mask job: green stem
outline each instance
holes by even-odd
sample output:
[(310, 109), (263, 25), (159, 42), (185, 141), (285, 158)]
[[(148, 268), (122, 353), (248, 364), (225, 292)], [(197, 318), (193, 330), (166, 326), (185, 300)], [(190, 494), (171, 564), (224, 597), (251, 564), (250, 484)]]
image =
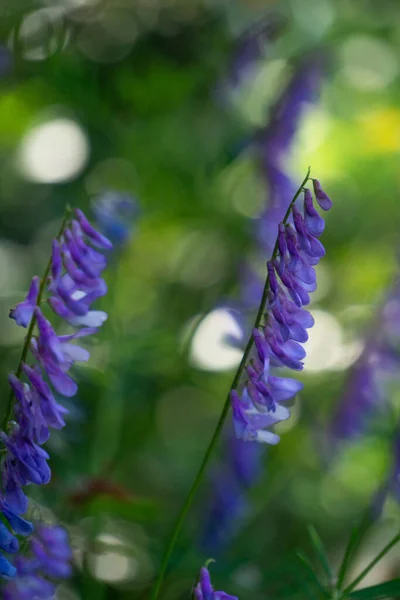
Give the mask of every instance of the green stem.
[(359, 549), (363, 540), (365, 535), (374, 521), (371, 516), (369, 507), (359, 525), (354, 527), (348, 542), (342, 562), (339, 569), (336, 588), (339, 592), (342, 589), (344, 580), (349, 569), (350, 565)]
[[(157, 600), (170, 558), (184, 521), (201, 482), (222, 430), (230, 407), (230, 394), (238, 385), (243, 371), (246, 364), (253, 345), (253, 336), (251, 335), (245, 348), (243, 356), (233, 380), (213, 435), (204, 456), (197, 474), (190, 490), (178, 516), (170, 539), (163, 557), (158, 578), (151, 593), (150, 600)], [(269, 291), (269, 277), (267, 276), (258, 312), (254, 324), (253, 329), (257, 329), (260, 325), (264, 313)], [(308, 180), (310, 175), (310, 168), (308, 168), (307, 173), (304, 179), (289, 205), (282, 222), (286, 224), (294, 204)], [(273, 260), (277, 257), (278, 251), (278, 240), (276, 240), (271, 260)]]
[[(35, 314), (33, 314), (30, 322), (18, 366), (15, 374), (17, 378), (20, 378), (22, 371), (22, 367), (26, 360), (34, 330), (36, 322)], [(43, 276), (41, 282), (36, 303), (36, 307), (40, 306), (48, 277), (51, 267), (52, 259), (50, 258)], [(10, 421), (12, 415), (14, 403), (14, 395), (12, 389), (11, 391), (6, 412), (2, 422), (1, 429), (5, 430), (9, 421)], [(71, 209), (67, 206), (65, 215), (61, 227), (57, 236), (58, 241), (61, 237), (70, 217)]]
[(343, 592), (343, 596), (347, 596), (364, 578), (372, 569), (391, 549), (393, 547), (400, 541), (400, 534), (397, 534), (367, 566), (360, 574)]

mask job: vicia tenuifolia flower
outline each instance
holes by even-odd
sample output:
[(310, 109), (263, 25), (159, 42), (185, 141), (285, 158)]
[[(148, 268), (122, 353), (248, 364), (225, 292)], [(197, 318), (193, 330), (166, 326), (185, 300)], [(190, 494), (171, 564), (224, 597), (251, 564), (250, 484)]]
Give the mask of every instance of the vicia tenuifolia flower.
[[(34, 277), (26, 299), (10, 311), (10, 316), (20, 325), (28, 328), (24, 346), (17, 370), (9, 376), (11, 396), (0, 434), (0, 439), (4, 447), (2, 463), (2, 488), (0, 496), (0, 510), (14, 532), (21, 535), (30, 535), (33, 526), (19, 516), (27, 511), (28, 500), (22, 488), (30, 484), (43, 485), (50, 481), (51, 473), (47, 462), (49, 455), (41, 446), (48, 440), (51, 428), (59, 429), (64, 426), (64, 415), (68, 412), (55, 398), (52, 388), (61, 396), (70, 397), (77, 393), (77, 384), (69, 372), (76, 362), (86, 362), (89, 358), (89, 351), (73, 342), (77, 339), (93, 334), (106, 319), (107, 313), (91, 309), (92, 303), (107, 292), (107, 287), (101, 275), (106, 266), (106, 259), (103, 252), (112, 249), (112, 244), (108, 239), (93, 228), (81, 210), (76, 209), (73, 214), (68, 213), (64, 220), (59, 234), (53, 242), (51, 258), (43, 278)], [(0, 549), (6, 552), (18, 552), (18, 540), (3, 526), (0, 530)], [(66, 335), (58, 335), (49, 319), (51, 312), (48, 307), (76, 330)], [(0, 562), (0, 577), (14, 577), (16, 569), (2, 556)]]
[(53, 525), (38, 524), (35, 528), (35, 533), (29, 541), (29, 553), (25, 556), (18, 556), (14, 563), (17, 573), (16, 578), (7, 583), (2, 590), (4, 600), (49, 600), (53, 599), (56, 591), (56, 581), (71, 577), (72, 571), (71, 563), (72, 553), (67, 533), (63, 527)]
[(239, 599), (235, 596), (230, 595), (222, 591), (214, 591), (211, 581), (210, 574), (206, 566), (201, 568), (198, 584), (194, 587), (193, 594), (195, 600), (237, 600)]
[[(268, 121), (255, 136), (259, 170), (264, 180), (267, 200), (259, 219), (255, 220), (253, 239), (256, 243), (254, 250), (263, 257), (271, 253), (275, 244), (277, 228), (295, 192), (296, 184), (289, 175), (287, 164), (287, 159), (302, 116), (309, 105), (316, 100), (321, 84), (323, 71), (320, 56), (309, 55), (295, 64), (287, 84), (269, 112)], [(215, 556), (225, 548), (239, 530), (250, 510), (246, 492), (256, 481), (261, 471), (262, 459), (265, 455), (265, 446), (255, 443), (248, 443), (236, 438), (234, 432), (230, 430), (225, 445), (225, 450), (217, 472), (213, 474), (206, 514), (202, 521), (202, 532), (201, 545), (206, 553), (211, 553)], [(252, 331), (249, 317), (259, 305), (263, 289), (263, 283), (253, 263), (242, 263), (239, 281), (240, 291), (240, 299), (233, 307), (235, 316), (243, 331), (243, 338)], [(242, 45), (238, 46), (238, 56), (242, 55)], [(243, 58), (247, 58), (246, 52)]]
[[(273, 444), (279, 443), (279, 436), (269, 430), (271, 426), (290, 417), (290, 413), (283, 403), (293, 398), (304, 386), (295, 379), (271, 375), (270, 366), (302, 371), (305, 351), (302, 345), (308, 338), (307, 329), (313, 326), (313, 317), (302, 307), (310, 303), (310, 293), (316, 289), (316, 273), (314, 268), (326, 251), (318, 238), (324, 230), (324, 221), (314, 206), (312, 192), (305, 188), (302, 206), (298, 206), (296, 200), (308, 179), (308, 175), (291, 203), (284, 218), (278, 227), (278, 235), (272, 256), (267, 265), (268, 274), (260, 307), (252, 334), (252, 339), (245, 352), (243, 361), (246, 378), (243, 382), (236, 382), (230, 394), (233, 413), (233, 419), (237, 437), (245, 441), (257, 441)], [(317, 180), (312, 180), (317, 201), (323, 210), (330, 209), (330, 202)]]

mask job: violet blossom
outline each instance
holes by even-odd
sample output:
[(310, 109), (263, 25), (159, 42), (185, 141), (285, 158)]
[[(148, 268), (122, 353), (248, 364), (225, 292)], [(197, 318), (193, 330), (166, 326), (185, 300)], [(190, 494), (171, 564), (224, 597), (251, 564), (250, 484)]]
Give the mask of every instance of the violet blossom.
[(18, 556), (15, 562), (17, 576), (3, 587), (3, 600), (51, 600), (54, 596), (56, 589), (56, 582), (70, 577), (72, 573), (71, 559), (72, 553), (66, 530), (60, 526), (40, 524), (35, 527), (35, 533), (29, 541), (29, 553), (25, 556)]
[[(51, 259), (47, 272), (49, 276), (41, 283), (37, 277), (33, 278), (27, 298), (10, 311), (10, 315), (20, 326), (29, 327), (25, 346), (19, 367), (15, 374), (10, 374), (9, 379), (12, 394), (10, 406), (6, 420), (10, 418), (14, 408), (14, 419), (3, 424), (6, 430), (0, 432), (0, 439), (3, 444), (5, 452), (2, 463), (2, 489), (0, 497), (0, 510), (14, 532), (20, 535), (31, 535), (33, 526), (21, 517), (27, 511), (28, 501), (23, 488), (31, 484), (44, 485), (50, 481), (51, 473), (48, 463), (49, 456), (42, 446), (48, 440), (51, 428), (60, 429), (65, 425), (64, 416), (68, 412), (55, 398), (52, 388), (61, 396), (71, 397), (76, 394), (78, 386), (70, 371), (76, 363), (88, 361), (89, 351), (73, 342), (78, 339), (95, 333), (108, 316), (103, 311), (91, 310), (92, 303), (107, 292), (107, 287), (101, 276), (107, 262), (103, 252), (112, 249), (112, 243), (103, 235), (93, 228), (81, 210), (76, 209), (73, 217), (67, 220), (58, 238), (54, 240)], [(45, 315), (45, 305), (46, 299), (50, 308), (70, 326), (77, 328), (73, 333), (62, 335), (57, 334), (51, 322)], [(17, 539), (5, 529), (0, 531), (0, 550), (13, 553), (18, 551)], [(5, 557), (0, 556), (0, 577), (9, 578), (16, 576), (16, 568)], [(28, 359), (28, 350), (31, 350), (32, 359)], [(38, 332), (33, 335), (35, 324)], [(47, 291), (47, 299), (42, 297)]]
[[(290, 413), (284, 404), (295, 396), (303, 387), (302, 383), (295, 379), (286, 377), (279, 377), (271, 373), (271, 367), (287, 368), (297, 371), (302, 370), (305, 351), (301, 345), (308, 337), (306, 330), (313, 326), (313, 317), (302, 307), (310, 303), (310, 293), (316, 290), (316, 275), (314, 267), (325, 253), (324, 247), (318, 239), (323, 229), (322, 219), (315, 209), (310, 190), (304, 190), (303, 210), (294, 203), (290, 209), (290, 217), (293, 221), (293, 225), (289, 222), (283, 222), (279, 224), (276, 246), (271, 259), (267, 264), (268, 273), (267, 288), (268, 295), (264, 315), (264, 324), (257, 325), (252, 332), (253, 348), (245, 367), (246, 377), (237, 388), (231, 391), (231, 400), (236, 437), (244, 441), (255, 441), (271, 444), (279, 443), (279, 436), (270, 430), (273, 425), (290, 417)], [(328, 203), (317, 196), (317, 201), (324, 210), (329, 209)]]
[[(315, 101), (319, 91), (323, 71), (321, 57), (313, 55), (301, 61), (296, 65), (287, 85), (271, 110), (267, 126), (257, 134), (256, 139), (260, 170), (263, 175), (268, 195), (268, 203), (256, 225), (258, 247), (264, 254), (272, 252), (275, 242), (278, 225), (295, 191), (295, 185), (287, 173), (286, 161), (301, 117), (308, 103)], [(247, 491), (258, 477), (260, 473), (264, 447), (254, 442), (244, 442), (229, 431), (226, 437), (224, 455), (212, 477), (212, 485), (207, 504), (207, 513), (203, 528), (201, 546), (207, 552), (218, 553), (232, 538), (248, 513), (248, 504), (245, 497)], [(257, 309), (262, 295), (263, 283), (260, 278), (247, 263), (241, 266), (240, 285), (240, 301), (235, 305), (233, 314), (243, 331), (243, 338), (249, 329), (249, 315)], [(243, 61), (236, 58), (233, 64), (238, 64), (238, 77), (243, 72), (242, 63), (246, 65), (249, 57), (248, 50), (251, 46), (245, 43)], [(330, 201), (317, 182), (313, 182), (314, 192), (326, 206)], [(252, 45), (259, 49), (258, 37)], [(239, 58), (242, 47), (239, 43), (237, 55)]]
[(215, 591), (211, 583), (210, 573), (207, 567), (202, 567), (200, 573), (199, 580), (197, 584), (193, 590), (193, 595), (196, 600), (237, 600), (239, 599), (235, 596), (230, 595), (222, 591)]

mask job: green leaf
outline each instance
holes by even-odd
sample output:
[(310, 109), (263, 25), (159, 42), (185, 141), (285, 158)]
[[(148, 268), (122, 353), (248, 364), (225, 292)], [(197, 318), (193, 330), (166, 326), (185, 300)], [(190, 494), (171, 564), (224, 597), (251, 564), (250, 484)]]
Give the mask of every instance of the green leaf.
[(369, 587), (364, 588), (356, 591), (349, 594), (348, 598), (356, 600), (376, 600), (389, 597), (396, 598), (400, 597), (400, 579), (394, 579), (387, 582), (377, 585)]
[(328, 592), (324, 587), (319, 580), (318, 576), (316, 574), (312, 564), (308, 557), (303, 553), (303, 552), (299, 551), (295, 553), (302, 563), (310, 578), (316, 585), (321, 593), (325, 596), (329, 596)]
[(363, 518), (359, 524), (353, 527), (343, 558), (342, 562), (339, 569), (337, 587), (341, 589), (345, 578), (351, 564), (360, 547), (365, 535), (368, 531), (373, 522), (370, 515), (370, 511), (368, 509)]
[(321, 539), (317, 531), (313, 526), (309, 526), (308, 529), (311, 540), (318, 558), (324, 570), (327, 575), (330, 583), (333, 578), (333, 574), (331, 568), (330, 563)]

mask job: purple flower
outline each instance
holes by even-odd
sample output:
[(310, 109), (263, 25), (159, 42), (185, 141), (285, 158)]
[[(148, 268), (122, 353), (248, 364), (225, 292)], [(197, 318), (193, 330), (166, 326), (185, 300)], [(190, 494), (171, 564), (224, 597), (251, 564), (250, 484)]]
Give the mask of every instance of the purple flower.
[(209, 572), (206, 567), (202, 567), (200, 572), (199, 581), (193, 590), (194, 596), (196, 600), (238, 600), (238, 598), (221, 591), (214, 591), (211, 581)]
[[(10, 579), (14, 578), (16, 574), (16, 570), (14, 566), (2, 555), (0, 555), (0, 577), (3, 579)], [(5, 595), (5, 600), (7, 600), (7, 598)]]
[(31, 282), (29, 290), (26, 299), (22, 302), (18, 304), (12, 309), (10, 311), (9, 316), (16, 321), (17, 325), (24, 327), (28, 326), (33, 314), (36, 304), (39, 292), (40, 284), (40, 277), (34, 276)]
[(332, 202), (325, 192), (322, 190), (321, 185), (319, 181), (315, 179), (313, 179), (313, 186), (315, 195), (318, 203), (321, 208), (326, 211), (330, 210), (332, 206)]
[[(258, 134), (256, 140), (261, 171), (264, 176), (268, 198), (268, 203), (256, 226), (256, 235), (259, 248), (263, 250), (263, 256), (271, 254), (275, 243), (277, 229), (295, 190), (295, 185), (287, 173), (287, 157), (301, 117), (307, 104), (315, 100), (321, 83), (322, 65), (319, 57), (311, 56), (296, 65), (286, 88), (273, 106), (268, 123)], [(220, 552), (238, 528), (238, 524), (245, 515), (247, 504), (244, 492), (255, 480), (260, 470), (261, 459), (265, 449), (260, 443), (238, 440), (232, 434), (214, 480), (224, 482), (219, 486), (213, 481), (213, 496), (209, 501), (209, 512), (203, 526), (202, 547), (210, 553)], [(272, 308), (275, 319), (273, 326), (286, 342), (290, 339), (303, 344), (308, 338), (307, 330), (315, 322), (310, 314), (287, 299), (283, 303), (279, 298)], [(262, 297), (263, 283), (249, 264), (241, 265), (240, 282), (241, 297), (236, 306), (235, 316), (244, 331), (249, 330), (248, 314), (256, 310)], [(310, 265), (316, 264), (319, 259), (308, 256), (306, 261), (302, 250), (295, 252), (289, 263), (287, 279), (291, 277), (290, 270), (294, 268), (309, 285), (315, 282), (315, 272)], [(296, 389), (291, 389), (293, 379), (275, 378), (282, 381), (274, 386), (281, 386), (267, 394), (269, 403), (274, 404), (274, 397), (280, 402), (290, 398), (301, 389), (302, 384), (295, 381)], [(243, 47), (243, 59), (241, 55), (242, 45), (239, 46), (236, 73), (240, 76), (248, 71), (246, 65), (251, 57), (246, 43)], [(286, 237), (294, 234), (282, 225), (279, 229), (278, 244), (281, 256), (285, 255), (287, 244)], [(256, 402), (262, 401), (260, 393), (252, 383), (251, 390)], [(307, 230), (302, 216), (305, 245), (310, 247)], [(269, 271), (271, 278), (278, 279), (272, 264)], [(291, 250), (296, 249), (296, 232), (294, 232), (295, 245), (289, 241)], [(273, 385), (273, 375), (269, 379), (269, 386)], [(297, 300), (298, 295), (292, 292)]]
[(71, 560), (72, 554), (67, 533), (62, 527), (39, 524), (36, 528), (36, 533), (30, 540), (28, 556), (18, 557), (15, 563), (15, 578), (4, 587), (3, 596), (5, 600), (51, 600), (54, 596), (56, 589), (54, 581), (69, 578), (72, 574)]
[[(16, 401), (14, 408), (15, 422), (8, 423), (7, 431), (0, 432), (0, 439), (6, 451), (2, 464), (2, 511), (14, 532), (26, 535), (31, 533), (32, 525), (18, 516), (27, 510), (28, 501), (22, 488), (30, 484), (45, 485), (50, 481), (51, 473), (47, 462), (49, 455), (41, 446), (48, 440), (51, 428), (61, 429), (65, 424), (64, 416), (68, 411), (55, 400), (49, 382), (58, 393), (66, 397), (76, 395), (78, 385), (69, 373), (76, 363), (88, 361), (90, 355), (88, 350), (75, 343), (76, 339), (94, 334), (108, 316), (101, 311), (91, 310), (91, 304), (107, 292), (107, 286), (100, 276), (106, 265), (106, 258), (93, 247), (105, 250), (113, 248), (111, 242), (103, 235), (95, 230), (79, 208), (75, 212), (76, 218), (67, 222), (58, 239), (53, 241), (51, 260), (46, 273), (51, 274), (41, 290), (39, 277), (33, 278), (27, 297), (10, 312), (10, 317), (25, 328), (33, 319), (39, 333), (34, 337), (30, 331), (17, 373), (9, 376), (12, 396)], [(64, 577), (71, 571), (65, 560), (58, 556), (53, 543), (52, 556), (48, 555), (51, 539), (41, 540), (39, 534), (32, 543), (35, 560), (42, 563), (42, 572), (50, 577)], [(24, 576), (7, 591), (9, 598), (53, 597), (54, 586), (40, 576), (33, 579)], [(51, 296), (47, 300), (51, 308), (70, 325), (81, 328), (59, 337), (49, 319), (45, 317), (42, 307), (42, 292)], [(11, 532), (9, 538), (0, 528), (0, 549), (14, 548), (15, 544)], [(3, 576), (10, 576), (14, 568), (8, 569), (6, 562), (2, 561)], [(36, 362), (33, 366), (28, 364), (26, 353), (29, 348)], [(53, 535), (59, 538), (60, 533), (53, 529)], [(22, 376), (26, 378), (26, 383), (21, 380)]]
[(231, 398), (234, 426), (237, 437), (244, 441), (258, 441), (270, 444), (277, 444), (280, 437), (269, 430), (271, 426), (290, 417), (290, 412), (282, 404), (295, 396), (303, 385), (295, 379), (275, 377), (270, 372), (270, 366), (299, 370), (303, 368), (304, 349), (297, 341), (306, 338), (306, 329), (313, 325), (313, 318), (302, 307), (310, 302), (309, 292), (316, 289), (316, 279), (313, 267), (324, 253), (322, 244), (315, 238), (324, 230), (312, 203), (312, 196), (310, 190), (305, 190), (303, 215), (294, 205), (291, 210), (295, 221), (296, 230), (289, 224), (282, 223), (278, 226), (276, 250), (273, 256), (273, 260), (268, 262), (268, 274), (269, 294), (264, 314), (265, 325), (253, 330), (252, 336), (254, 344), (252, 353), (246, 367), (248, 379), (241, 387), (241, 392), (232, 389)]

